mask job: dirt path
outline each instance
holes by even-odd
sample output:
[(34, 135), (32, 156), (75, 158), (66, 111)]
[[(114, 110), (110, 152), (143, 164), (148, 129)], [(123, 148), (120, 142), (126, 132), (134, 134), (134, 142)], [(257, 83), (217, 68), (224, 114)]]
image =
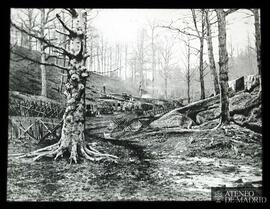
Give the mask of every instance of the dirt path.
[[(247, 147), (239, 148), (239, 152), (236, 156), (228, 145), (228, 137), (218, 133), (188, 133), (180, 135), (167, 134), (129, 139), (127, 136), (116, 140), (108, 140), (86, 136), (98, 150), (119, 156), (118, 162), (106, 161), (95, 163), (85, 161), (79, 164), (70, 166), (67, 160), (63, 159), (55, 162), (50, 159), (46, 159), (33, 163), (22, 160), (8, 160), (8, 187), (7, 196), (8, 200), (21, 201), (93, 201), (100, 200), (104, 201), (119, 200), (211, 200), (210, 187), (215, 186), (236, 186), (244, 182), (253, 182), (253, 186), (259, 186), (262, 178), (260, 156), (254, 157)], [(9, 144), (9, 152), (20, 152), (29, 150), (38, 145), (20, 140)], [(250, 150), (259, 150), (257, 144), (250, 144)], [(214, 144), (209, 146), (212, 137), (216, 138)]]

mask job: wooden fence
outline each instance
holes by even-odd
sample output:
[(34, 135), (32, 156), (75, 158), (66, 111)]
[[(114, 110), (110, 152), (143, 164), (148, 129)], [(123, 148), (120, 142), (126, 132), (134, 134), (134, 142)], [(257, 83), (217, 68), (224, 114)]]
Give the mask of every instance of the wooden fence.
[(61, 135), (61, 130), (62, 122), (60, 119), (56, 119), (39, 117), (27, 117), (9, 116), (8, 129), (8, 135), (9, 139), (20, 139), (24, 138), (33, 140), (39, 143), (44, 140), (59, 139)]

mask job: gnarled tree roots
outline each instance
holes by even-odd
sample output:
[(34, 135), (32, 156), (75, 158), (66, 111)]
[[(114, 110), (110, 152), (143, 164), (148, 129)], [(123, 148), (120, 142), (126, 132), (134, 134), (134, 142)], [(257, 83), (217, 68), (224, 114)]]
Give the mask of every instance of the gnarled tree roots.
[[(70, 163), (74, 162), (77, 163), (78, 161), (79, 156), (91, 161), (99, 161), (103, 159), (111, 160), (115, 161), (118, 157), (113, 155), (107, 154), (102, 153), (97, 150), (91, 146), (87, 144), (82, 145), (82, 144), (76, 146), (72, 146), (71, 150), (70, 151), (70, 155), (69, 160), (70, 158)], [(54, 157), (54, 160), (57, 160), (60, 156), (62, 157), (64, 153), (65, 152), (69, 149), (62, 146), (60, 146), (60, 142), (58, 142), (54, 144), (37, 150), (29, 153), (23, 154), (19, 154), (13, 157), (18, 158), (33, 158), (33, 162), (43, 157)]]

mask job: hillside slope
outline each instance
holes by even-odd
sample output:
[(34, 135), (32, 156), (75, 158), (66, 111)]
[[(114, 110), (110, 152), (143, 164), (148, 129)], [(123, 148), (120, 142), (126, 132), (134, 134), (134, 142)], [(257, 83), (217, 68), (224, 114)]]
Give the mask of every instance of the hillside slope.
[[(23, 60), (15, 55), (11, 54), (10, 57), (9, 80), (9, 91), (16, 91), (27, 94), (34, 95), (40, 95), (41, 91), (41, 73), (39, 65), (26, 60)], [(91, 72), (87, 84), (87, 97), (90, 97), (103, 90), (103, 85), (105, 84), (107, 93), (117, 93), (121, 94), (123, 92), (137, 96), (138, 94), (137, 89), (129, 83), (129, 84), (119, 80), (96, 74)], [(61, 82), (61, 78), (62, 70), (50, 66), (46, 66), (47, 74), (47, 84), (48, 98), (62, 102), (66, 100), (63, 94), (59, 89)], [(40, 59), (40, 53), (36, 51), (32, 51), (22, 47), (16, 47), (14, 51), (34, 59)], [(49, 61), (53, 61), (51, 58)]]

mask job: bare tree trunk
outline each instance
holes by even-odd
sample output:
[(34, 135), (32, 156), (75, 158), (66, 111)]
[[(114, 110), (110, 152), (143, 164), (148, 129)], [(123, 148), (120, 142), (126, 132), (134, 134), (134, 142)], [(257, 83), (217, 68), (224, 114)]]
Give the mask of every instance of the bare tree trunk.
[(201, 95), (201, 99), (203, 99), (205, 98), (205, 94), (204, 77), (204, 72), (203, 61), (203, 57), (204, 39), (204, 28), (205, 24), (204, 15), (204, 9), (201, 9), (201, 35), (200, 33), (197, 26), (197, 20), (196, 13), (194, 9), (191, 9), (192, 13), (193, 21), (195, 28), (195, 29), (197, 32), (198, 37), (200, 41), (200, 54), (199, 71), (200, 79)]
[[(47, 87), (46, 70), (46, 66), (44, 65), (40, 65), (41, 73), (41, 84), (42, 82), (41, 91), (41, 96), (47, 97)], [(40, 30), (42, 38), (44, 35), (44, 28), (46, 23), (45, 22), (45, 8), (41, 9), (41, 25)], [(41, 47), (41, 62), (44, 63), (45, 63), (45, 53), (43, 44), (42, 42), (40, 43)]]
[[(61, 72), (61, 80), (59, 88), (59, 92), (63, 92), (62, 91), (64, 80), (64, 76), (65, 72), (63, 69)], [(63, 36), (64, 49), (67, 49), (66, 36)], [(66, 67), (66, 55), (63, 55), (63, 66)], [(61, 13), (62, 15), (62, 19), (65, 23), (65, 17), (63, 12)], [(62, 28), (63, 32), (65, 32), (64, 29), (63, 30)]]
[(112, 58), (113, 60), (112, 55), (112, 47), (110, 47), (110, 51), (109, 60), (110, 60), (109, 65), (109, 70), (110, 70), (109, 75), (111, 78), (111, 74), (113, 62)]
[[(41, 96), (46, 97), (47, 97), (47, 85), (46, 70), (45, 65), (40, 65), (41, 73), (41, 81), (42, 85), (41, 90)], [(42, 51), (41, 58), (41, 62), (44, 63), (45, 63), (45, 53), (43, 49)], [(42, 45), (41, 47), (43, 47)]]
[(127, 54), (128, 48), (126, 44), (125, 46), (125, 67), (124, 72), (125, 70), (124, 74), (125, 72), (125, 80), (127, 80), (127, 65), (128, 67), (127, 62)]
[[(67, 107), (63, 117), (64, 121), (63, 124), (61, 137), (60, 142), (59, 151), (56, 156), (57, 157), (62, 154), (64, 150), (70, 148), (70, 159), (77, 163), (78, 147), (80, 150), (84, 146), (84, 110), (84, 102), (85, 86), (86, 78), (88, 75), (85, 71), (86, 69), (83, 62), (82, 55), (84, 52), (84, 39), (80, 34), (76, 34), (76, 36), (72, 38), (72, 43), (71, 48), (74, 58), (70, 60), (70, 66), (73, 70), (69, 71), (68, 79), (66, 85), (66, 89), (65, 93), (67, 97)], [(75, 24), (73, 30), (77, 32), (79, 28), (83, 28), (84, 19), (80, 11), (77, 15), (72, 15)], [(84, 33), (81, 31), (82, 35)]]
[(220, 94), (221, 114), (221, 119), (220, 124), (228, 124), (230, 120), (229, 107), (228, 86), (228, 55), (226, 47), (226, 21), (225, 17), (226, 17), (225, 13), (223, 9), (216, 9), (216, 11), (218, 22), (218, 30), (219, 50), (219, 72), (220, 90)]
[(187, 89), (188, 103), (190, 103), (190, 84), (191, 80), (190, 69), (190, 43), (188, 39), (188, 46), (187, 44), (188, 48), (188, 52), (187, 56), (188, 60), (187, 67), (187, 77), (186, 75), (187, 83)]
[(255, 23), (254, 21), (255, 29), (255, 34), (256, 44), (257, 60), (258, 72), (260, 76), (261, 74), (261, 35), (260, 24), (259, 9), (254, 9), (253, 11), (254, 15)]
[(155, 73), (156, 65), (155, 51), (154, 38), (154, 31), (155, 27), (152, 28), (151, 40), (152, 56), (152, 93), (154, 96), (155, 90), (155, 75), (156, 71)]
[(96, 56), (97, 60), (97, 71), (100, 72), (101, 72), (100, 63), (100, 53), (99, 46), (97, 46), (97, 58)]
[(213, 52), (212, 37), (211, 26), (209, 20), (208, 14), (208, 10), (206, 10), (206, 17), (205, 15), (206, 20), (207, 34), (208, 52), (209, 61), (210, 65), (210, 69), (212, 74), (213, 80), (214, 85), (215, 95), (219, 94), (219, 88), (218, 77), (216, 69), (214, 56)]
[(90, 43), (90, 66), (93, 70), (93, 38), (91, 38)]
[(205, 92), (204, 79), (204, 75), (203, 60), (203, 55), (204, 39), (202, 38), (200, 38), (200, 62), (199, 69), (200, 75), (200, 79), (201, 95), (201, 99), (205, 99)]
[(107, 70), (108, 72), (107, 67), (107, 48), (105, 45), (104, 50), (104, 75), (107, 75)]
[(164, 79), (165, 83), (165, 98), (168, 99), (168, 91), (167, 93), (168, 87), (168, 79), (166, 74), (165, 77), (165, 81)]
[[(250, 67), (251, 71), (252, 71), (253, 67), (252, 66), (252, 62), (251, 58), (252, 60), (251, 55), (252, 57), (251, 52), (251, 45), (249, 33), (247, 33), (247, 49), (246, 47), (247, 51), (248, 65)], [(250, 74), (253, 73), (253, 72), (249, 72)]]
[[(20, 37), (21, 35), (20, 40), (20, 46), (22, 46), (23, 48), (24, 44), (23, 46), (24, 42), (24, 33), (20, 32)], [(21, 27), (23, 30), (23, 25), (21, 22)]]
[(119, 56), (119, 78), (122, 79), (122, 55), (121, 57), (122, 53), (121, 54), (122, 50), (121, 46), (120, 45), (118, 49), (119, 51), (118, 50)]
[(104, 71), (104, 43), (103, 36), (101, 36), (101, 44), (100, 53), (101, 69), (102, 75)]

